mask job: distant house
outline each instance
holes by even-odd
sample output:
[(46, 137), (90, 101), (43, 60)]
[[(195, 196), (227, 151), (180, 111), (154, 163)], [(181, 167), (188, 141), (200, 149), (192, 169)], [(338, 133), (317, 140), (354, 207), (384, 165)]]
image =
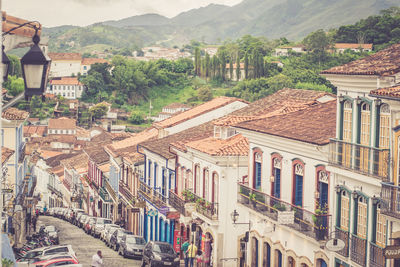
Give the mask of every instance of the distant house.
[[(245, 68), (244, 63), (240, 63), (240, 75), (239, 79), (237, 79), (236, 72), (237, 64), (233, 64), (233, 74), (231, 78), (230, 75), (230, 64), (226, 64), (226, 77), (232, 79), (230, 80), (237, 81), (237, 80), (241, 81), (245, 79)], [(249, 66), (249, 71), (248, 75), (252, 75), (253, 72), (252, 67), (253, 66)]]
[(336, 43), (334, 47), (337, 53), (342, 53), (346, 50), (351, 50), (355, 52), (365, 51), (368, 52), (372, 51), (373, 44), (367, 44), (349, 43)]
[(62, 118), (53, 119), (49, 119), (48, 128), (48, 134), (62, 134), (75, 135), (76, 133), (76, 121), (77, 120), (64, 117), (60, 117)]
[(164, 120), (169, 118), (174, 115), (178, 113), (183, 112), (190, 109), (191, 108), (187, 105), (180, 103), (172, 103), (162, 108), (162, 112), (159, 113), (157, 117), (152, 117), (151, 119), (156, 122)]
[(274, 57), (275, 56), (289, 56), (290, 52), (290, 51), (298, 53), (306, 53), (306, 50), (304, 46), (302, 45), (297, 45), (295, 46), (283, 46), (275, 49)]
[(71, 76), (76, 75), (81, 71), (81, 67), (82, 55), (79, 53), (48, 53), (48, 55), (51, 59), (50, 77), (67, 77)]
[(79, 81), (77, 77), (61, 77), (59, 78), (55, 78), (50, 81), (50, 88), (48, 93), (52, 93), (51, 94), (63, 96), (65, 98), (69, 99), (73, 99), (80, 98), (84, 89), (84, 85), (80, 82)]
[(204, 47), (204, 52), (210, 55), (210, 57), (211, 57), (217, 54), (218, 50), (218, 47), (206, 47), (205, 49)]
[(88, 72), (93, 64), (99, 63), (100, 64), (107, 63), (109, 62), (105, 59), (101, 58), (83, 58), (81, 64), (81, 68), (80, 73), (83, 75), (87, 75)]

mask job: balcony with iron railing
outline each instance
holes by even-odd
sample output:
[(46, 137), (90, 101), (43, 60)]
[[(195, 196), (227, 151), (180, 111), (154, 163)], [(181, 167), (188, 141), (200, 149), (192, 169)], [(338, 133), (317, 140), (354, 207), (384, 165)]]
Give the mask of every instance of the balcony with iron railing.
[(49, 191), (60, 197), (62, 197), (62, 195), (61, 191), (57, 190), (56, 188), (49, 184), (47, 184), (47, 189), (48, 187)]
[(112, 202), (112, 200), (111, 200), (109, 195), (104, 187), (100, 187), (99, 190), (99, 194), (103, 201), (106, 202)]
[(129, 186), (126, 184), (121, 180), (120, 182), (119, 180), (119, 193), (121, 193), (126, 199), (130, 201), (133, 200), (134, 200), (134, 196), (131, 192)]
[(366, 266), (366, 253), (367, 243), (366, 239), (365, 239), (353, 234), (351, 234), (351, 252), (350, 256), (351, 260), (358, 264), (362, 266)]
[(160, 189), (155, 189), (148, 185), (143, 181), (139, 181), (139, 194), (140, 194), (158, 208), (162, 208), (167, 206), (167, 196), (163, 195), (162, 193), (158, 191)]
[(218, 203), (209, 202), (203, 198), (200, 197), (194, 194), (193, 193), (194, 199), (194, 203), (196, 203), (196, 211), (209, 219), (214, 220), (218, 220)]
[(392, 184), (386, 183), (382, 183), (381, 192), (381, 197), (382, 201), (381, 210), (382, 213), (389, 216), (400, 219), (400, 187)]
[(184, 216), (186, 216), (185, 204), (190, 203), (190, 202), (188, 199), (182, 198), (171, 189), (169, 193), (169, 204), (174, 208), (181, 214)]
[(345, 245), (344, 248), (336, 252), (337, 253), (345, 257), (348, 257), (349, 255), (349, 232), (342, 229), (338, 227), (336, 227), (336, 238), (341, 240), (344, 241)]
[(386, 260), (384, 254), (384, 248), (381, 247), (371, 242), (370, 243), (370, 247), (369, 266), (372, 267), (385, 267), (385, 262)]
[(285, 212), (293, 212), (294, 221), (290, 223), (286, 223), (287, 226), (305, 235), (313, 238), (318, 241), (327, 240), (329, 236), (329, 226), (331, 215), (325, 213), (319, 214), (314, 213), (305, 209), (286, 202), (260, 191), (253, 189), (242, 183), (238, 183), (238, 202), (257, 212), (270, 218), (277, 222), (279, 221), (279, 215)]
[(335, 139), (331, 139), (329, 146), (329, 164), (334, 166), (352, 171), (380, 179), (380, 180), (387, 181), (389, 172), (389, 149), (382, 149), (350, 143)]

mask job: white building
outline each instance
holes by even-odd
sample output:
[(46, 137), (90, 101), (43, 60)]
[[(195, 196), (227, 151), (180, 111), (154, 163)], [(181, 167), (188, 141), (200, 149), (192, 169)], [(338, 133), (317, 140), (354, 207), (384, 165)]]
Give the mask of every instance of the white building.
[(367, 44), (349, 43), (335, 43), (334, 47), (337, 53), (342, 53), (347, 50), (350, 50), (356, 52), (360, 52), (362, 51), (367, 52), (371, 52), (372, 50), (373, 44)]
[(275, 49), (274, 56), (289, 56), (290, 54), (290, 52), (301, 53), (306, 53), (306, 50), (304, 46), (302, 45), (298, 45), (296, 46), (285, 46), (279, 47)]
[(98, 63), (99, 64), (107, 63), (109, 62), (105, 59), (99, 58), (83, 58), (81, 64), (81, 68), (80, 73), (83, 75), (87, 75), (87, 74), (91, 67), (91, 65)]
[(334, 220), (338, 236), (345, 244), (345, 248), (335, 253), (334, 258), (336, 266), (369, 266), (374, 267), (399, 266), (399, 254), (397, 260), (385, 261), (384, 248), (389, 245), (395, 245), (400, 243), (400, 231), (398, 201), (398, 146), (399, 106), (396, 100), (396, 87), (393, 87), (400, 77), (400, 43), (368, 57), (326, 70), (321, 73), (338, 88), (338, 95), (336, 139), (331, 140), (329, 166), (328, 170), (332, 173), (336, 185), (335, 202), (335, 215)]
[(48, 53), (48, 56), (52, 59), (51, 64), (49, 76), (52, 77), (65, 77), (76, 76), (81, 70), (82, 55), (79, 53)]
[(48, 135), (56, 134), (63, 135), (75, 135), (76, 133), (76, 121), (77, 120), (64, 117), (60, 117), (60, 118), (53, 119), (49, 119), (48, 126)]
[(62, 96), (67, 99), (76, 99), (81, 97), (85, 87), (78, 79), (77, 77), (61, 77), (59, 78), (55, 78), (50, 81), (50, 86), (48, 89), (47, 93), (50, 93), (56, 95)]

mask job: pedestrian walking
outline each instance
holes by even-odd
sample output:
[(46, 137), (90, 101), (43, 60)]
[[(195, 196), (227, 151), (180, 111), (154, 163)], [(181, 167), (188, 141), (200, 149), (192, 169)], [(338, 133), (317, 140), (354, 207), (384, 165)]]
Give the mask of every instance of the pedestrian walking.
[(189, 263), (188, 254), (187, 255), (189, 245), (190, 245), (187, 239), (183, 244), (181, 248), (181, 252), (183, 253), (184, 259), (185, 267), (188, 267)]
[(102, 253), (99, 249), (97, 252), (98, 253), (93, 255), (92, 260), (91, 267), (103, 267), (103, 260)]
[(32, 219), (32, 223), (33, 231), (36, 232), (37, 218), (37, 216), (33, 216)]
[(193, 241), (192, 241), (191, 245), (188, 248), (187, 252), (189, 260), (189, 266), (192, 267), (194, 266), (194, 261), (196, 257), (197, 253), (197, 249), (198, 250), (196, 245), (195, 245)]

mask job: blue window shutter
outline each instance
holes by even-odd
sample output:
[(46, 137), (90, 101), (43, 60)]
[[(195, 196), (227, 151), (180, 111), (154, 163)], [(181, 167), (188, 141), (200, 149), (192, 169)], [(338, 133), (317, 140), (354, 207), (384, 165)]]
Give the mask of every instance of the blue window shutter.
[(162, 195), (165, 195), (165, 170), (163, 167), (162, 172)]
[(256, 180), (255, 189), (257, 189), (257, 190), (261, 188), (261, 164), (260, 162), (256, 162), (255, 164), (256, 170), (255, 177), (256, 175)]
[(303, 176), (297, 175), (296, 174), (295, 181), (295, 200), (295, 204), (296, 206), (300, 206), (302, 207), (303, 186)]
[(154, 165), (154, 174), (153, 183), (153, 187), (156, 188), (157, 186), (157, 166), (158, 166), (155, 162)]
[(275, 186), (274, 191), (274, 195), (276, 198), (280, 198), (280, 194), (281, 180), (280, 178), (281, 174), (281, 170), (277, 168), (275, 168), (275, 177), (274, 188)]
[(324, 207), (328, 202), (328, 184), (320, 182), (320, 186), (319, 188), (320, 194), (320, 198), (319, 202), (322, 207)]
[(158, 215), (156, 215), (155, 218), (155, 236), (154, 240), (156, 241), (160, 240), (158, 238)]

